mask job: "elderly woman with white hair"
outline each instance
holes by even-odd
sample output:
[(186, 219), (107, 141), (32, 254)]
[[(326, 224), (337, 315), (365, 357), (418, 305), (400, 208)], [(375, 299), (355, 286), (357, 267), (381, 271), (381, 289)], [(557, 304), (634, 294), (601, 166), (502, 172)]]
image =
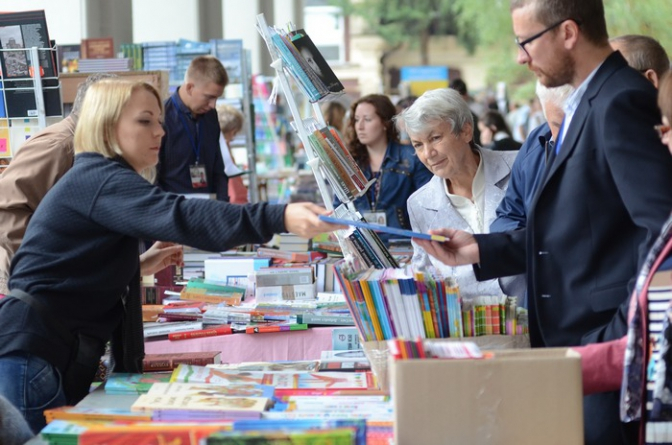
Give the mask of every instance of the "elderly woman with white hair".
[[(438, 89), (425, 92), (413, 105), (395, 117), (399, 128), (406, 131), (419, 159), (435, 175), (428, 183), (411, 195), (407, 202), (412, 230), (426, 233), (430, 230), (445, 227), (455, 227), (473, 233), (488, 233), (490, 224), (496, 216), (495, 211), (507, 188), (513, 163), (517, 155), (516, 151), (495, 151), (482, 149), (473, 142), (474, 127), (472, 115), (468, 106), (456, 91), (449, 89)], [(461, 295), (466, 297), (503, 294), (521, 296), (524, 291), (524, 283), (518, 278), (495, 279), (481, 282), (477, 281), (471, 265), (466, 266), (450, 267), (428, 255), (419, 245), (414, 242), (413, 266), (417, 269), (432, 265), (446, 276), (451, 276), (457, 279)]]

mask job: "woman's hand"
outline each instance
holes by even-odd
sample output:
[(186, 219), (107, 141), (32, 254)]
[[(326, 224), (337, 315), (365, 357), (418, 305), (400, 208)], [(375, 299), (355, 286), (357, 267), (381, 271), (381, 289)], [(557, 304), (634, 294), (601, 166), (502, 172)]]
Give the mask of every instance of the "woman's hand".
[(345, 226), (328, 223), (318, 219), (318, 215), (327, 215), (330, 213), (324, 208), (312, 203), (293, 203), (287, 205), (284, 215), (284, 220), (287, 231), (305, 238), (311, 238), (321, 233), (331, 232), (335, 230), (345, 229)]
[(151, 275), (162, 270), (167, 267), (172, 265), (183, 266), (183, 246), (169, 242), (157, 241), (145, 252), (140, 257), (141, 276)]
[(414, 241), (430, 255), (447, 265), (452, 266), (480, 263), (480, 255), (478, 245), (473, 235), (465, 231), (443, 228), (445, 229), (430, 230), (429, 233), (435, 235), (439, 235), (447, 237), (449, 241), (443, 242), (432, 241), (414, 238)]

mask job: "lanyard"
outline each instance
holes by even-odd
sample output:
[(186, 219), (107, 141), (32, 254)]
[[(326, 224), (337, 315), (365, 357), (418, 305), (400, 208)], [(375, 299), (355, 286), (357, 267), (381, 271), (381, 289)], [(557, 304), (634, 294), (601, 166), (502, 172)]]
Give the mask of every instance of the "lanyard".
[(381, 165), (381, 169), (376, 176), (371, 170), (371, 177), (376, 179), (375, 183), (372, 185), (367, 193), (367, 198), (369, 202), (372, 211), (376, 211), (376, 204), (378, 203), (380, 196), (382, 176), (383, 176), (383, 170)]
[(193, 135), (187, 122), (177, 102), (173, 96), (171, 96), (171, 101), (173, 102), (177, 114), (180, 119), (182, 124), (191, 144), (195, 157), (195, 163), (199, 165), (200, 151), (200, 145), (202, 138), (200, 138), (202, 120), (199, 119), (196, 125), (196, 134), (197, 140), (195, 140)]

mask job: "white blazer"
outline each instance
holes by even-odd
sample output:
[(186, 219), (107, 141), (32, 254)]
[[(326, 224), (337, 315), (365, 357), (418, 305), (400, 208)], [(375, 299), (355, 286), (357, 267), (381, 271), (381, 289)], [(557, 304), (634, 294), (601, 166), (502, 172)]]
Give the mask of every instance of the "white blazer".
[[(434, 176), (429, 182), (410, 196), (407, 205), (411, 226), (414, 231), (425, 233), (432, 229), (448, 227), (474, 233), (467, 222), (454, 207), (446, 195), (443, 178)], [(432, 265), (446, 277), (454, 277), (459, 285), (461, 297), (471, 297), (485, 295), (516, 295), (521, 305), (525, 289), (524, 275), (490, 280), (481, 282), (477, 281), (471, 265), (451, 267), (430, 256), (413, 241), (414, 252), (411, 265), (417, 270)], [(488, 233), (490, 225), (496, 217), (496, 210), (505, 193), (510, 177), (511, 167), (519, 151), (495, 151), (479, 148), (485, 176), (484, 193), (484, 218), (483, 225), (486, 229), (484, 233)]]

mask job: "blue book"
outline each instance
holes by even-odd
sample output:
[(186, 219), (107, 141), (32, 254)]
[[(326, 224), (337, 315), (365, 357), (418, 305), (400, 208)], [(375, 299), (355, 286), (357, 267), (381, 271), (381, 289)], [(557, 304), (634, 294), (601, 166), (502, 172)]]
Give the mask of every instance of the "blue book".
[(369, 223), (362, 221), (355, 221), (346, 219), (342, 219), (328, 216), (320, 215), (319, 219), (326, 222), (336, 224), (353, 226), (359, 228), (363, 228), (395, 235), (403, 237), (423, 239), (440, 242), (444, 242), (448, 241), (448, 238), (443, 236), (426, 234), (409, 230)]

